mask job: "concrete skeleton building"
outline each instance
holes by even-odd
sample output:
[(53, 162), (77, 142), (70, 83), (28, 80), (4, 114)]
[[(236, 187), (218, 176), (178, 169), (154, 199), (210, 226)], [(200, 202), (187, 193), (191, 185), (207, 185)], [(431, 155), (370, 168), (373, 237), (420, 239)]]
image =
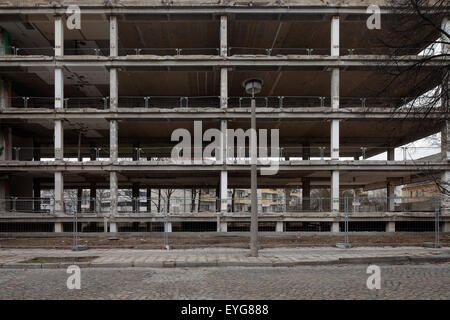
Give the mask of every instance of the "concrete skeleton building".
[[(273, 222), (277, 231), (289, 230), (288, 224), (318, 224), (337, 233), (344, 209), (342, 191), (360, 188), (367, 190), (387, 188), (386, 212), (358, 212), (351, 215), (350, 222), (376, 222), (392, 232), (399, 224), (411, 221), (433, 223), (434, 212), (394, 212), (393, 190), (395, 186), (424, 181), (433, 173), (446, 179), (450, 175), (448, 135), (448, 121), (442, 127), (442, 115), (431, 113), (425, 121), (417, 112), (406, 117), (398, 108), (419, 92), (406, 74), (397, 79), (393, 88), (381, 96), (377, 94), (392, 77), (383, 67), (392, 63), (389, 49), (377, 44), (372, 40), (386, 36), (383, 29), (371, 30), (366, 27), (368, 2), (347, 0), (327, 3), (315, 0), (221, 2), (205, 1), (61, 1), (44, 4), (32, 0), (14, 1), (0, 4), (0, 20), (3, 48), (0, 58), (0, 146), (4, 147), (0, 161), (0, 224), (5, 232), (12, 226), (31, 225), (31, 229), (62, 231), (72, 222), (72, 213), (68, 212), (64, 190), (75, 190), (80, 200), (84, 190), (90, 190), (91, 197), (97, 197), (97, 190), (108, 190), (109, 204), (105, 214), (83, 212), (78, 221), (102, 226), (106, 223), (110, 232), (120, 231), (120, 224), (161, 223), (164, 218), (150, 210), (138, 214), (118, 212), (119, 190), (130, 189), (133, 199), (160, 189), (211, 189), (217, 192), (220, 210), (199, 215), (185, 212), (170, 217), (170, 223), (210, 223), (219, 231), (226, 231), (231, 223), (249, 221), (249, 216), (228, 212), (230, 190), (250, 188), (250, 165), (246, 163), (179, 164), (171, 162), (171, 133), (178, 128), (186, 128), (194, 135), (194, 121), (201, 121), (204, 129), (248, 129), (250, 125), (250, 101), (241, 84), (247, 78), (261, 78), (265, 84), (257, 99), (257, 126), (261, 129), (280, 129), (280, 153), (278, 174), (258, 176), (258, 187), (262, 189), (302, 189), (302, 199), (309, 199), (313, 189), (330, 189), (330, 196), (323, 210), (314, 210), (308, 201), (302, 202), (302, 210), (260, 214), (260, 222)], [(414, 161), (395, 158), (395, 148), (438, 132), (443, 134), (441, 156), (432, 161)], [(418, 60), (423, 49), (404, 42), (405, 54), (396, 67), (406, 69)], [(81, 29), (68, 29), (67, 6), (78, 4), (81, 10)], [(432, 61), (422, 68), (420, 75), (441, 71), (449, 57)], [(43, 190), (54, 190), (50, 212), (42, 213), (41, 197)], [(445, 200), (441, 205), (442, 229), (450, 231), (450, 218)], [(382, 6), (383, 24), (395, 17), (390, 9)], [(386, 160), (367, 160), (372, 156), (387, 152)], [(441, 34), (431, 34), (430, 41), (440, 38)], [(442, 25), (449, 30), (450, 24), (446, 19)], [(429, 82), (430, 89), (442, 84)], [(225, 138), (220, 146), (228, 147)]]

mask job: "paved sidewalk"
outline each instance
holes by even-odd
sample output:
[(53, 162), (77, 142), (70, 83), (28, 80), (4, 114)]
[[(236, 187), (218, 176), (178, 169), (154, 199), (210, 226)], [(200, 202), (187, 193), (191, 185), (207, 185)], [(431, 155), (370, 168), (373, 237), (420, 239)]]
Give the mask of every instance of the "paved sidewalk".
[(327, 264), (362, 263), (386, 263), (450, 261), (450, 249), (446, 248), (438, 249), (418, 247), (360, 247), (351, 249), (329, 248), (288, 248), (266, 249), (261, 250), (258, 258), (248, 256), (250, 250), (228, 248), (161, 250), (113, 249), (92, 249), (77, 252), (69, 250), (51, 249), (16, 249), (0, 248), (0, 268), (56, 268), (74, 264), (69, 262), (60, 263), (26, 264), (18, 263), (21, 261), (37, 257), (78, 257), (93, 256), (98, 257), (89, 262), (81, 262), (75, 263), (81, 267), (197, 267), (220, 266), (285, 266)]

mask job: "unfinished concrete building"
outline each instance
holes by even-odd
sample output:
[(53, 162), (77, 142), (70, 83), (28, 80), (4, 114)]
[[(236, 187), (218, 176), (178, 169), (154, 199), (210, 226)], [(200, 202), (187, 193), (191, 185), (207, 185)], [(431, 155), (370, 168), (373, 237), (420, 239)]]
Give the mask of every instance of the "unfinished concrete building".
[[(443, 140), (441, 156), (431, 161), (411, 160), (395, 150), (408, 143), (441, 131), (446, 138), (449, 134), (448, 127), (431, 115), (425, 119), (419, 115), (406, 117), (393, 112), (417, 93), (416, 86), (404, 76), (393, 89), (380, 96), (379, 92), (391, 76), (382, 67), (393, 61), (388, 48), (374, 45), (373, 39), (383, 37), (383, 29), (371, 30), (366, 27), (368, 1), (338, 1), (327, 4), (319, 0), (257, 1), (97, 1), (60, 1), (43, 4), (34, 0), (0, 2), (0, 24), (2, 35), (2, 53), (0, 57), (0, 144), (3, 148), (0, 161), (0, 231), (69, 231), (76, 210), (79, 222), (93, 227), (88, 230), (117, 232), (123, 230), (160, 231), (165, 215), (155, 211), (148, 196), (157, 190), (213, 189), (216, 204), (201, 212), (179, 210), (169, 216), (170, 230), (215, 230), (225, 232), (251, 221), (248, 212), (234, 212), (231, 196), (233, 189), (248, 189), (250, 185), (250, 164), (233, 161), (225, 163), (176, 163), (171, 160), (172, 134), (176, 128), (186, 128), (194, 135), (194, 121), (201, 121), (203, 129), (248, 129), (250, 125), (250, 99), (241, 86), (246, 78), (261, 78), (264, 82), (263, 91), (256, 97), (258, 129), (279, 129), (279, 171), (274, 175), (259, 175), (259, 189), (302, 189), (302, 201), (291, 206), (288, 198), (277, 210), (260, 212), (259, 221), (273, 226), (273, 231), (307, 230), (339, 232), (345, 206), (344, 191), (387, 188), (386, 204), (380, 209), (355, 203), (349, 222), (389, 231), (406, 230), (409, 222), (433, 223), (435, 209), (414, 211), (394, 207), (393, 187), (431, 179), (430, 174), (446, 177), (450, 174), (448, 138)], [(406, 68), (415, 62), (424, 48), (405, 43), (405, 54), (397, 67)], [(121, 210), (121, 190), (131, 190), (132, 210)], [(428, 64), (421, 73), (435, 72), (448, 63), (448, 57)], [(450, 217), (446, 211), (447, 202), (441, 202), (442, 230), (450, 231)], [(81, 26), (76, 25), (77, 8), (67, 8), (72, 4), (79, 4)], [(312, 197), (313, 190), (328, 190), (328, 196)], [(383, 18), (392, 15), (390, 9), (382, 7)], [(367, 159), (386, 152), (385, 160)], [(90, 196), (88, 203), (81, 200), (85, 192)], [(442, 36), (432, 33), (430, 41)], [(441, 85), (429, 82), (430, 88)], [(220, 146), (227, 148), (225, 138)]]

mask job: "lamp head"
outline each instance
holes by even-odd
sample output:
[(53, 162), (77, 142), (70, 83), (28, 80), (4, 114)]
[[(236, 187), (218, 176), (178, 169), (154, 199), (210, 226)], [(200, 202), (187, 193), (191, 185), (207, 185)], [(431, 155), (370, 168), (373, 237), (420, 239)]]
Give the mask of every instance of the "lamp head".
[(252, 79), (248, 79), (243, 82), (242, 84), (247, 94), (257, 94), (261, 92), (263, 86), (263, 82), (261, 79), (253, 78)]

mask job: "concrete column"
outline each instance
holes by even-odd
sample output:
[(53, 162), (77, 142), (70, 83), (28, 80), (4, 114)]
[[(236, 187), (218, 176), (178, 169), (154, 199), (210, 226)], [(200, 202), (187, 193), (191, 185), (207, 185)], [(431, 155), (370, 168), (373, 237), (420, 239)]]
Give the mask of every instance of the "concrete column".
[(40, 150), (40, 144), (34, 141), (33, 142), (33, 161), (40, 161), (41, 157)]
[[(63, 68), (55, 68), (55, 79), (54, 83), (55, 95), (55, 109), (62, 109), (64, 106), (64, 87)], [(62, 16), (55, 16), (55, 57), (60, 57), (64, 56), (64, 24)]]
[(220, 174), (220, 203), (221, 203), (220, 207), (220, 211), (221, 213), (225, 213), (227, 212), (228, 194), (228, 186), (227, 177), (228, 179), (227, 171), (221, 171)]
[(118, 182), (117, 173), (115, 172), (110, 172), (110, 217), (114, 218), (115, 217), (117, 216), (118, 211), (118, 207), (117, 203), (118, 199)]
[(118, 124), (117, 120), (110, 120), (110, 159), (113, 163), (114, 162), (118, 160)]
[[(117, 68), (110, 68), (110, 111), (116, 111), (118, 106), (118, 72)], [(116, 16), (110, 16), (110, 57), (118, 57), (118, 24)]]
[(332, 221), (331, 232), (335, 232), (336, 233), (340, 232), (339, 223), (340, 222), (333, 222)]
[(110, 227), (110, 233), (114, 233), (118, 232), (117, 225), (117, 223), (115, 222), (111, 222), (109, 223)]
[(284, 232), (284, 222), (282, 221), (277, 221), (276, 224), (276, 232)]
[(81, 212), (82, 208), (81, 207), (83, 196), (83, 189), (82, 187), (78, 187), (77, 190), (77, 212)]
[(445, 223), (444, 221), (443, 228), (442, 232), (450, 233), (450, 222), (448, 221), (446, 221)]
[(64, 107), (64, 75), (63, 70), (64, 69), (56, 67), (54, 71), (54, 82), (55, 102), (55, 109), (63, 109)]
[(113, 111), (117, 111), (118, 105), (118, 72), (117, 68), (111, 68), (109, 73), (110, 75), (110, 110)]
[(33, 205), (33, 209), (35, 212), (39, 212), (40, 210), (40, 202), (41, 186), (40, 182), (38, 179), (34, 179), (33, 182), (33, 196), (34, 200)]
[(306, 142), (302, 144), (302, 159), (305, 160), (310, 160), (310, 143), (308, 142)]
[(333, 16), (331, 20), (331, 56), (339, 56), (340, 54), (340, 44), (339, 33), (340, 25), (339, 16)]
[(395, 148), (388, 148), (387, 151), (387, 160), (390, 161), (395, 161)]
[(59, 215), (64, 214), (64, 180), (63, 173), (61, 172), (55, 172), (54, 177), (54, 195), (55, 199), (54, 210), (56, 215)]
[(147, 212), (150, 213), (151, 211), (151, 203), (152, 205), (151, 198), (151, 188), (147, 188)]
[(390, 213), (391, 212), (395, 211), (395, 187), (392, 182), (388, 177), (387, 182), (387, 209)]
[(332, 171), (331, 178), (331, 208), (333, 213), (337, 213), (339, 210), (339, 171), (335, 170), (336, 171)]
[(227, 227), (228, 223), (226, 222), (220, 222), (220, 232), (227, 232)]
[(118, 56), (118, 24), (117, 17), (115, 16), (110, 16), (110, 56)]
[(136, 213), (137, 212), (139, 212), (139, 207), (140, 187), (139, 183), (133, 183), (132, 188), (132, 199), (133, 197), (132, 206), (132, 211)]
[(2, 79), (0, 79), (0, 109), (4, 110), (10, 107), (10, 100), (11, 84), (10, 82)]
[(91, 212), (95, 212), (96, 208), (96, 195), (97, 187), (95, 182), (91, 182), (90, 188), (90, 192), (89, 211)]
[(222, 108), (227, 108), (228, 100), (228, 69), (226, 68), (221, 68), (221, 73), (220, 92), (221, 97), (220, 106)]
[(64, 21), (62, 16), (56, 16), (54, 17), (55, 27), (55, 56), (63, 56), (64, 54)]
[(302, 210), (310, 210), (310, 205), (311, 189), (310, 185), (311, 183), (311, 179), (308, 177), (303, 177), (302, 180)]
[[(335, 120), (331, 120), (330, 143), (330, 150), (331, 160), (339, 160), (339, 126), (339, 120), (333, 119)], [(337, 108), (339, 107), (337, 104)]]
[(62, 120), (55, 120), (54, 123), (54, 146), (55, 160), (63, 160), (64, 158), (64, 131), (63, 124)]
[(59, 233), (63, 232), (63, 223), (61, 222), (55, 222), (54, 231), (57, 233)]
[(7, 190), (7, 187), (8, 181), (5, 177), (4, 179), (0, 179), (0, 212), (4, 212), (6, 211), (8, 207), (7, 204), (6, 199), (10, 198), (9, 197)]
[(220, 55), (224, 57), (225, 57), (228, 55), (227, 36), (227, 16), (221, 16), (220, 19)]
[(96, 151), (96, 145), (92, 143), (90, 145), (90, 149), (89, 151), (90, 155), (90, 159), (91, 161), (95, 161), (97, 160)]
[(389, 221), (387, 222), (386, 223), (386, 232), (395, 232), (395, 221)]

